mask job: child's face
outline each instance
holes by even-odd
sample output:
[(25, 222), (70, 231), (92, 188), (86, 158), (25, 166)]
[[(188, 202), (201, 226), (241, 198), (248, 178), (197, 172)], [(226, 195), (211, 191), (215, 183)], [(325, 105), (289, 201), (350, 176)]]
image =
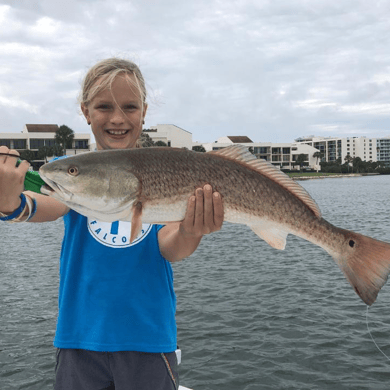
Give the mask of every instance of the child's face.
[[(141, 133), (143, 120), (146, 113), (147, 105), (142, 103), (142, 99), (140, 91), (134, 86), (136, 78), (132, 75), (118, 75), (113, 81), (110, 89), (106, 89), (98, 93), (90, 102), (88, 106), (82, 105), (82, 110), (87, 120), (91, 123), (91, 127), (97, 144), (97, 149), (125, 149), (135, 147), (137, 141)], [(100, 83), (98, 79), (96, 83)]]

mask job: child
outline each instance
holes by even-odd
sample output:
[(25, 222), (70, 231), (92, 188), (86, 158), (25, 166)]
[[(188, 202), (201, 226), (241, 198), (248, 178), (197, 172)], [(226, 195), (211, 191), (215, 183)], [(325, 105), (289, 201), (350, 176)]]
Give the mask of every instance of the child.
[[(104, 229), (113, 236), (124, 231), (129, 234), (130, 226), (127, 222), (105, 223), (84, 217), (53, 198), (27, 191), (23, 193), (23, 182), (29, 164), (25, 161), (16, 167), (17, 158), (0, 154), (0, 219), (17, 221), (44, 222), (64, 217), (65, 229), (60, 262), (59, 312), (54, 344), (57, 349), (56, 380), (55, 390), (93, 390), (104, 389), (171, 390), (178, 388), (179, 382), (175, 350), (177, 346), (175, 315), (176, 298), (173, 289), (173, 277), (170, 262), (181, 260), (194, 252), (199, 244), (203, 235), (219, 230), (223, 221), (223, 209), (221, 196), (208, 185), (198, 189), (189, 200), (186, 216), (182, 222), (172, 223), (165, 226), (155, 225), (146, 226), (143, 230), (143, 236), (132, 244), (121, 246), (114, 240), (103, 242), (96, 237), (97, 229)], [(137, 147), (147, 109), (145, 82), (139, 69), (133, 62), (112, 58), (100, 62), (89, 70), (84, 80), (80, 97), (81, 109), (95, 137), (98, 149), (123, 149)], [(17, 151), (1, 146), (0, 153), (18, 155)]]

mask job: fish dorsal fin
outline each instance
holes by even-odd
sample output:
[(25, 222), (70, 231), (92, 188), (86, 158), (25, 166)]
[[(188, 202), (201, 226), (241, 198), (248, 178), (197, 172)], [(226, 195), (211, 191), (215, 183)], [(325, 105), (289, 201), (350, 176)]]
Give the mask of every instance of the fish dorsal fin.
[(207, 153), (213, 154), (217, 154), (222, 156), (240, 161), (246, 162), (253, 161), (257, 160), (257, 159), (253, 154), (249, 152), (248, 148), (242, 145), (232, 145), (234, 146), (225, 147), (225, 148), (214, 151), (213, 151)]
[(248, 151), (248, 148), (242, 145), (233, 145), (220, 150), (209, 152), (210, 153), (217, 154), (224, 157), (245, 163), (247, 166), (280, 185), (308, 206), (317, 217), (321, 217), (321, 212), (317, 204), (305, 189), (280, 170), (270, 163), (262, 159), (257, 159), (253, 154)]

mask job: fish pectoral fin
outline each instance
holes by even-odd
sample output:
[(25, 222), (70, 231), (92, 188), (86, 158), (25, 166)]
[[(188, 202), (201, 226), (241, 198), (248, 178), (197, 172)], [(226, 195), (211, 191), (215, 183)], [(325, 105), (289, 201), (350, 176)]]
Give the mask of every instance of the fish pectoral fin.
[(132, 213), (131, 226), (130, 243), (132, 243), (142, 230), (142, 204), (143, 203), (139, 202), (137, 204), (133, 206)]
[(269, 244), (273, 248), (281, 250), (284, 250), (286, 245), (286, 241), (288, 233), (275, 227), (269, 227), (262, 225), (261, 226), (257, 225), (251, 226), (251, 228), (254, 233)]

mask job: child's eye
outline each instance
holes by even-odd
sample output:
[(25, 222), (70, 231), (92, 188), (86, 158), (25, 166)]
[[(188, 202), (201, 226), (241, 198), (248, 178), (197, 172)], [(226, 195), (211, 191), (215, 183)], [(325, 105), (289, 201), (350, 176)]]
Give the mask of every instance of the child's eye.
[(133, 105), (128, 105), (123, 108), (128, 111), (136, 110), (137, 108), (137, 106)]
[(97, 106), (97, 109), (102, 110), (107, 110), (111, 107), (109, 105), (105, 104), (101, 104)]

